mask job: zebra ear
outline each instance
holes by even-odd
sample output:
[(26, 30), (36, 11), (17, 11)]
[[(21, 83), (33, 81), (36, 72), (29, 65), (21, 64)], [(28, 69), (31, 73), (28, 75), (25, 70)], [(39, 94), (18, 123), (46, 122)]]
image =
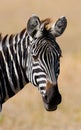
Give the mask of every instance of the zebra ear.
[(41, 22), (38, 16), (33, 16), (31, 17), (30, 17), (27, 23), (27, 31), (29, 35), (33, 37), (36, 33), (38, 30), (40, 26)]
[(54, 23), (51, 29), (51, 33), (56, 37), (60, 36), (64, 31), (65, 30), (67, 25), (67, 21), (66, 17), (62, 17), (60, 18), (55, 22), (57, 23)]

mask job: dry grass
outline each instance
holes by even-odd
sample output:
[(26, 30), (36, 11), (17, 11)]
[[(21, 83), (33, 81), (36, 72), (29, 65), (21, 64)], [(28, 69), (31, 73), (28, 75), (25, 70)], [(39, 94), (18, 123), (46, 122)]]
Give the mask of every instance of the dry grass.
[(27, 0), (17, 0), (12, 1), (8, 0), (1, 0), (0, 3), (0, 31), (4, 33), (3, 34), (9, 33), (14, 33), (18, 32), (23, 29), (26, 25), (27, 19), (32, 15), (30, 14), (35, 13), (38, 15), (42, 18), (50, 17), (55, 21), (59, 16), (64, 15), (66, 16), (68, 20), (68, 24), (67, 29), (63, 35), (63, 36), (58, 38), (57, 40), (60, 44), (61, 47), (63, 51), (63, 57), (61, 60), (61, 73), (59, 77), (59, 88), (62, 94), (62, 102), (61, 104), (55, 112), (46, 112), (43, 106), (43, 103), (40, 95), (38, 91), (35, 87), (30, 84), (28, 85), (20, 92), (14, 97), (10, 100), (7, 101), (3, 106), (3, 110), (1, 114), (0, 115), (0, 130), (5, 130), (3, 129), (10, 130), (60, 130), (81, 130), (81, 100), (80, 102), (81, 96), (81, 35), (81, 28), (80, 30), (81, 24), (81, 18), (80, 14), (81, 10), (81, 0), (76, 1), (70, 0), (67, 1), (63, 0), (59, 1), (49, 0), (51, 1), (43, 0), (34, 0), (36, 1), (31, 0), (27, 1)]

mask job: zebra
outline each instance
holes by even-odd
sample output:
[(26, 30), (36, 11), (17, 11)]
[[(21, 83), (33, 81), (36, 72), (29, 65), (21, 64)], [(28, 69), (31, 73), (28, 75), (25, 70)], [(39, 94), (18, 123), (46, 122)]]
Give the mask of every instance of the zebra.
[(4, 36), (3, 38), (1, 34), (0, 35), (0, 112), (2, 109), (2, 104), (7, 101), (7, 100), (13, 96), (23, 88), (26, 84), (30, 82), (35, 86), (37, 87), (40, 92), (41, 93), (45, 108), (48, 111), (53, 111), (57, 109), (57, 105), (61, 102), (61, 95), (58, 89), (58, 81), (57, 83), (59, 73), (60, 71), (60, 58), (62, 54), (61, 50), (55, 39), (63, 33), (66, 27), (67, 23), (67, 21), (65, 17), (60, 17), (52, 27), (48, 28), (48, 26), (50, 23), (50, 19), (48, 18), (44, 20), (40, 20), (38, 16), (31, 16), (28, 21), (27, 23), (27, 27), (20, 32), (20, 33), (8, 35)]

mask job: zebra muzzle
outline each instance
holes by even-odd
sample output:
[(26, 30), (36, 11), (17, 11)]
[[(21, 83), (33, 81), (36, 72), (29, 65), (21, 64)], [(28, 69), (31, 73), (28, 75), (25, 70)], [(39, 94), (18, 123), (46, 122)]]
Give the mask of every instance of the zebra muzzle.
[(62, 98), (60, 92), (59, 94), (58, 86), (56, 85), (54, 86), (53, 86), (47, 90), (45, 95), (41, 98), (43, 98), (44, 105), (46, 110), (49, 111), (53, 111), (57, 109), (57, 105), (61, 103)]

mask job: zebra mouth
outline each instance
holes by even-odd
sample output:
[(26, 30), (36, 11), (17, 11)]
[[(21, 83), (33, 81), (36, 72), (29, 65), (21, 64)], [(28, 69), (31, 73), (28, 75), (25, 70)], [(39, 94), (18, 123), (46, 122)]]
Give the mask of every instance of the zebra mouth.
[(57, 105), (51, 106), (48, 104), (44, 103), (44, 106), (47, 111), (55, 111), (57, 109)]
[(43, 97), (43, 101), (45, 109), (48, 111), (53, 111), (57, 110), (57, 107), (61, 101), (61, 99), (58, 100), (57, 103), (53, 103), (53, 101), (51, 102), (46, 102), (48, 101), (44, 98), (46, 97)]

